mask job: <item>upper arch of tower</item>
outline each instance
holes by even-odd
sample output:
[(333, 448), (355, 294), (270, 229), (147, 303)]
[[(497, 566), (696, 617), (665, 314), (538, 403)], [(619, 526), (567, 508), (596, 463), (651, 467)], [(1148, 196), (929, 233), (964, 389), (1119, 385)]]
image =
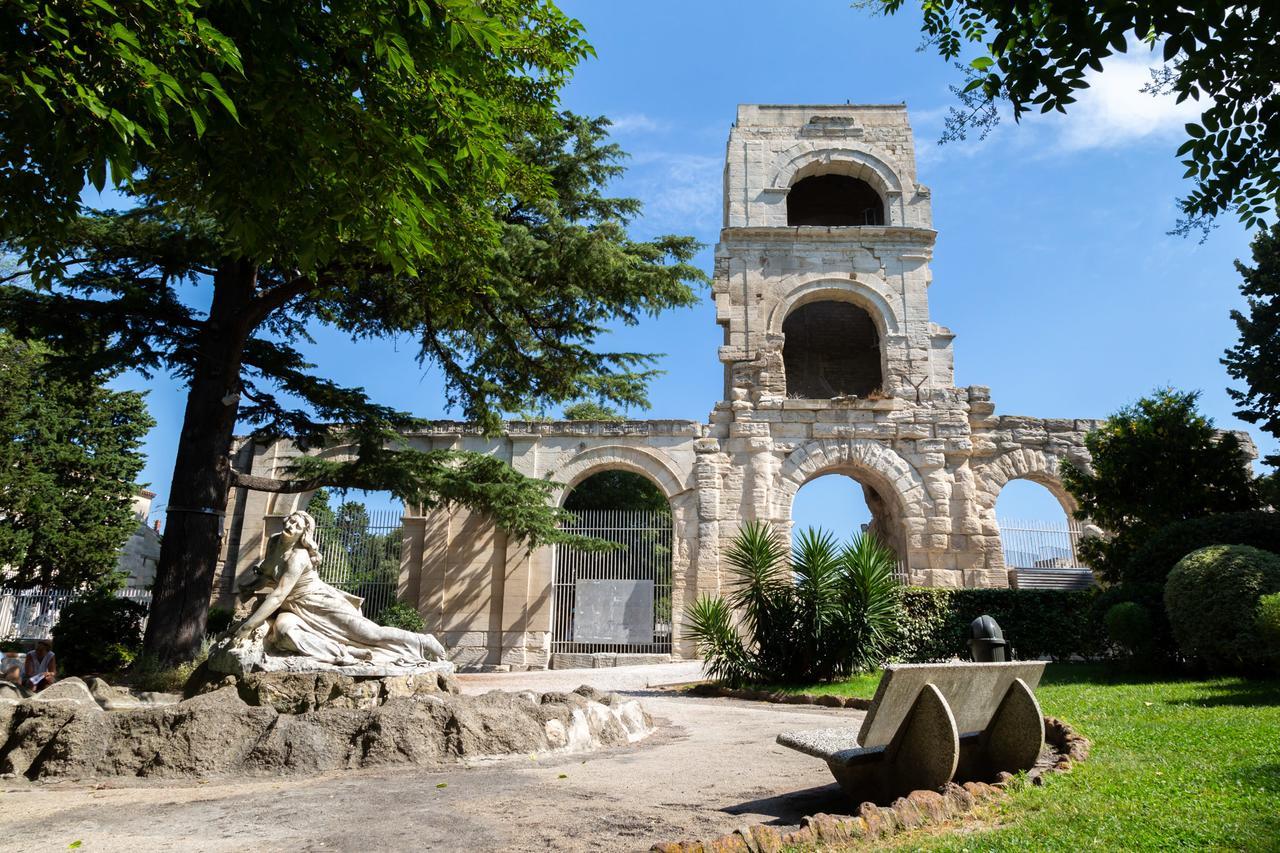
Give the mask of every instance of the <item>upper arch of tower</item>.
[(736, 122), (730, 133), (725, 174), (724, 225), (728, 228), (815, 226), (823, 227), (878, 226), (932, 229), (928, 190), (916, 183), (913, 137), (904, 105), (847, 105), (740, 105)]

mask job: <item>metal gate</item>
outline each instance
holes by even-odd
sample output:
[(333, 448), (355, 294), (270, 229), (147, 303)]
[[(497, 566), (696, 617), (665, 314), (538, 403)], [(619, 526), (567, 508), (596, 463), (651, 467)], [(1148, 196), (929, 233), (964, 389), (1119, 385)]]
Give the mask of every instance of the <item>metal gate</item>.
[(617, 543), (624, 547), (608, 551), (589, 551), (564, 545), (554, 547), (552, 653), (670, 653), (672, 648), (672, 517), (667, 512), (594, 510), (575, 512), (565, 529), (581, 535)]
[(364, 513), (365, 518), (336, 518), (331, 522), (317, 525), (315, 536), (323, 557), (319, 572), (321, 579), (335, 587), (364, 599), (361, 611), (371, 620), (390, 604), (396, 602), (403, 540), (401, 514), (398, 510), (390, 509)]

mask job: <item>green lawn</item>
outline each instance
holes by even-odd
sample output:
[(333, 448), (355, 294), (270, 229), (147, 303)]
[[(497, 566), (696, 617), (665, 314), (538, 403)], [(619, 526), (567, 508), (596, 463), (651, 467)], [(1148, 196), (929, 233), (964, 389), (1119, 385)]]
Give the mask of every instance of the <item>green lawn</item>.
[[(894, 840), (894, 849), (961, 850), (1136, 850), (1193, 849), (1280, 850), (1280, 680), (1252, 681), (1236, 678), (1177, 680), (1138, 676), (1104, 666), (1050, 664), (1037, 694), (1045, 713), (1062, 719), (1094, 741), (1090, 759), (1066, 775), (1051, 775), (1043, 787), (1027, 786), (956, 832), (916, 832)], [(807, 691), (872, 696), (876, 679), (861, 678), (850, 684), (814, 686)]]

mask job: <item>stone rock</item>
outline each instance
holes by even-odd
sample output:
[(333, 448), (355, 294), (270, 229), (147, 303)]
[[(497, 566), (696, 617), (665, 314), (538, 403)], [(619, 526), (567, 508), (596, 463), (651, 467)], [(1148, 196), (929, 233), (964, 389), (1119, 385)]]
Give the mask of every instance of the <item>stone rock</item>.
[(68, 701), (80, 704), (91, 704), (96, 706), (97, 702), (84, 681), (74, 676), (61, 679), (42, 691), (33, 695), (31, 701), (49, 702), (54, 701)]
[(947, 801), (942, 794), (935, 791), (923, 790), (914, 790), (905, 799), (914, 807), (925, 822), (935, 824), (944, 822), (951, 817)]
[(0, 700), (13, 701), (20, 701), (26, 698), (23, 691), (19, 686), (7, 681), (0, 681)]
[(19, 774), (33, 779), (57, 776), (80, 777), (91, 773), (108, 740), (106, 713), (91, 700), (84, 702), (73, 699), (39, 701), (28, 700), (15, 706), (9, 724), (9, 736), (0, 761), (0, 772)]
[[(371, 691), (382, 691), (384, 680), (358, 681), (331, 673), (254, 673), (170, 706), (103, 711), (84, 686), (64, 688), (65, 697), (0, 704), (0, 771), (40, 778), (89, 776), (196, 777), (233, 773), (306, 773), (401, 764), (434, 765), (498, 755), (584, 750), (627, 744), (652, 732), (652, 721), (637, 701), (605, 693), (546, 694), (493, 692), (477, 698), (444, 692), (442, 681), (394, 682), (396, 694), (370, 706), (364, 700)], [(280, 713), (277, 708), (302, 709), (299, 713)]]

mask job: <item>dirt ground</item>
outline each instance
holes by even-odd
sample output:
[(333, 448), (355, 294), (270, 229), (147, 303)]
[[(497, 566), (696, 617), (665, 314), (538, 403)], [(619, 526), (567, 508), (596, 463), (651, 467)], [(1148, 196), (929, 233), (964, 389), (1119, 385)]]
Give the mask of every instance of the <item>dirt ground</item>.
[(585, 683), (638, 696), (655, 719), (659, 731), (634, 746), (585, 755), (548, 757), (524, 756), (442, 769), (404, 767), (303, 777), (229, 778), (194, 781), (120, 779), (35, 784), (19, 780), (0, 781), (0, 850), (64, 850), (77, 841), (83, 851), (310, 851), (645, 850), (656, 841), (712, 837), (754, 821), (794, 826), (804, 814), (848, 809), (823, 762), (775, 745), (774, 738), (782, 729), (861, 724), (861, 711), (675, 696), (654, 686), (698, 678), (696, 667), (679, 664), (660, 667), (463, 676), (463, 691), (478, 694), (493, 689), (563, 690)]

